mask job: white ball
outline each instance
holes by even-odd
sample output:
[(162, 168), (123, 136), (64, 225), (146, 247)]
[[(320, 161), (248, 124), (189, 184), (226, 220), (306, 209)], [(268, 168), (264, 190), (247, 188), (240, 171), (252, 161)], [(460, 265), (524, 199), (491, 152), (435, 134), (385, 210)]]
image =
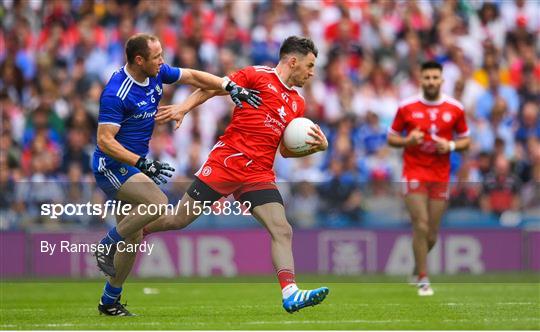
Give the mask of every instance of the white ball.
[(284, 132), (283, 137), (283, 143), (287, 149), (291, 151), (296, 153), (300, 153), (308, 150), (313, 146), (306, 143), (306, 140), (313, 140), (313, 137), (308, 134), (312, 130), (311, 127), (315, 124), (310, 120), (304, 117), (300, 117), (292, 120), (287, 126)]

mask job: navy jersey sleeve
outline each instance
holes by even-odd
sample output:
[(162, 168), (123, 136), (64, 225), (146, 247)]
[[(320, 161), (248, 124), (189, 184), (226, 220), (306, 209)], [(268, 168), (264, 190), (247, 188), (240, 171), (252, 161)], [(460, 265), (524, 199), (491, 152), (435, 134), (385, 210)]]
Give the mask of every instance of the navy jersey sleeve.
[(103, 95), (100, 100), (100, 106), (98, 120), (98, 124), (110, 124), (120, 126), (122, 122), (123, 118), (123, 113), (124, 109), (122, 100), (116, 96), (110, 95)]
[(176, 67), (172, 67), (167, 64), (163, 64), (160, 69), (160, 73), (162, 80), (163, 83), (168, 84), (172, 84), (176, 82), (180, 79), (182, 72), (181, 74), (181, 69)]

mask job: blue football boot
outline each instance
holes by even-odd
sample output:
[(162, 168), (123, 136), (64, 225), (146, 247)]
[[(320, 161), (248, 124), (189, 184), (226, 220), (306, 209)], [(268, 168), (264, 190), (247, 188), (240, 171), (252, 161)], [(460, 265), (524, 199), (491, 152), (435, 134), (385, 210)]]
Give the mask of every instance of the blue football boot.
[(286, 299), (283, 300), (283, 307), (288, 313), (293, 313), (305, 307), (312, 306), (316, 305), (322, 302), (329, 293), (329, 289), (326, 287), (322, 287), (312, 290), (298, 290), (296, 291)]

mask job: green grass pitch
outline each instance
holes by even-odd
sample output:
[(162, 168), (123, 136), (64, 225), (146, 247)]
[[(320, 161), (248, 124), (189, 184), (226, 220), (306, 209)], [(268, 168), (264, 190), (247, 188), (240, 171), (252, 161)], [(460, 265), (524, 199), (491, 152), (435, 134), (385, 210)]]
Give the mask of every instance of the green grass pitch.
[(540, 287), (538, 275), (496, 276), (442, 276), (433, 278), (435, 295), (428, 298), (417, 297), (415, 288), (404, 283), (401, 279), (375, 276), (358, 278), (344, 277), (301, 276), (297, 278), (302, 289), (327, 285), (331, 292), (321, 305), (304, 309), (292, 315), (282, 310), (279, 287), (271, 278), (231, 278), (156, 280), (131, 280), (125, 286), (122, 302), (128, 301), (128, 308), (138, 317), (107, 317), (98, 315), (96, 307), (103, 285), (103, 281), (54, 280), (46, 282), (28, 280), (20, 281), (0, 281), (0, 330), (17, 330), (21, 329), (44, 330), (184, 330), (326, 330), (355, 329), (384, 330), (405, 329), (428, 330), (482, 329), (495, 330), (540, 330)]

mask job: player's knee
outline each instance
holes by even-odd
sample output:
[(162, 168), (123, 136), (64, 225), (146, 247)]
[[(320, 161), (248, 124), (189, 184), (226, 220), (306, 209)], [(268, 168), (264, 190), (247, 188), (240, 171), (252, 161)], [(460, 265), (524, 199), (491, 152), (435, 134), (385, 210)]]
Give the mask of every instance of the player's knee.
[(160, 192), (148, 195), (144, 198), (142, 204), (147, 206), (147, 210), (157, 217), (167, 214), (168, 202), (168, 198), (164, 193), (160, 191)]
[(426, 235), (427, 237), (429, 229), (428, 225), (427, 220), (425, 222), (421, 220), (416, 220), (416, 221), (413, 228), (417, 234)]
[(133, 235), (126, 237), (125, 240), (127, 243), (134, 244), (138, 244), (142, 242), (143, 236), (142, 231), (138, 231), (140, 232), (137, 232)]
[(281, 240), (291, 240), (293, 235), (293, 231), (292, 228), (288, 222), (284, 221), (283, 222), (275, 223), (270, 229), (271, 234), (274, 239)]

